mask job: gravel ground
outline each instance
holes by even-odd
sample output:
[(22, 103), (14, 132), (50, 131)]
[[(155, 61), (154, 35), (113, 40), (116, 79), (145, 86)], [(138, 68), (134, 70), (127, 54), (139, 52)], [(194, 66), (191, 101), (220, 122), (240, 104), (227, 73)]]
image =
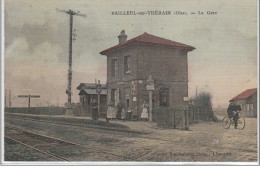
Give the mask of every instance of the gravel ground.
[[(242, 130), (238, 130), (233, 127), (226, 129), (223, 128), (220, 121), (216, 123), (214, 122), (199, 122), (201, 123), (191, 125), (189, 131), (185, 131), (173, 129), (163, 129), (156, 127), (156, 123), (142, 122), (125, 122), (116, 120), (110, 121), (113, 123), (122, 125), (134, 130), (149, 132), (148, 135), (129, 136), (111, 132), (111, 134), (88, 130), (58, 126), (37, 123), (23, 122), (15, 120), (5, 119), (8, 123), (21, 126), (28, 129), (47, 135), (72, 141), (96, 148), (112, 153), (130, 158), (131, 161), (152, 161), (161, 162), (165, 161), (180, 162), (195, 162), (199, 161), (204, 162), (257, 162), (257, 119), (251, 118), (246, 118), (246, 127)], [(82, 154), (74, 158), (69, 158), (77, 161), (128, 161), (121, 158), (105, 153), (93, 152), (87, 155)], [(12, 146), (5, 142), (6, 148), (5, 152), (13, 152), (10, 148)], [(88, 119), (84, 117), (77, 117), (77, 119)], [(21, 152), (21, 158), (25, 157)]]

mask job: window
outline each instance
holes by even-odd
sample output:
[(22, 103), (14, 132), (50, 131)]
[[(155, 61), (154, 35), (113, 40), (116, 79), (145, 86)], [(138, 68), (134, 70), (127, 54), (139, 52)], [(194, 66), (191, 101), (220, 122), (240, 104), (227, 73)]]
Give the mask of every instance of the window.
[(249, 116), (253, 116), (253, 104), (246, 104), (246, 115)]
[(121, 89), (118, 89), (118, 96), (120, 101), (122, 101), (122, 98)]
[(126, 99), (126, 107), (129, 107), (130, 105), (130, 100), (128, 99)]
[(125, 93), (124, 91), (125, 95), (125, 105), (126, 107), (130, 107), (130, 99), (131, 89), (129, 88), (125, 88)]
[(83, 96), (82, 99), (82, 105), (85, 106), (85, 96)]
[(111, 104), (115, 104), (116, 94), (116, 89), (112, 89), (111, 92)]
[(116, 76), (117, 72), (117, 59), (113, 59), (112, 61), (111, 68), (111, 76), (114, 77)]
[(130, 73), (130, 69), (131, 71), (130, 66), (130, 56), (125, 56), (124, 59), (124, 73), (126, 74)]
[(91, 103), (91, 99), (89, 94), (88, 96), (88, 104), (90, 107)]
[(169, 89), (167, 88), (161, 88), (160, 91), (160, 106), (168, 106), (169, 104)]

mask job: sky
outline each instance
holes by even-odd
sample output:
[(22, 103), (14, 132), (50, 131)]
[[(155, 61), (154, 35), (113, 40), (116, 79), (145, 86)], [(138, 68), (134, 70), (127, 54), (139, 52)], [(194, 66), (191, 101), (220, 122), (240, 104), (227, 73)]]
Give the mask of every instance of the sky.
[[(95, 1), (85, 0), (5, 0), (5, 23), (4, 82), (6, 91), (11, 91), (12, 107), (27, 106), (27, 99), (16, 97), (21, 94), (41, 95), (40, 99), (31, 100), (31, 106), (62, 105), (68, 100), (65, 91), (67, 87), (69, 33), (69, 15), (56, 11), (57, 8), (66, 10), (71, 9), (87, 15), (87, 17), (74, 16), (74, 29), (76, 29), (77, 38), (73, 43), (73, 53), (72, 102), (79, 102), (79, 91), (75, 88), (81, 83), (94, 83), (96, 78), (102, 83), (106, 83), (106, 57), (98, 53), (103, 50), (118, 44), (118, 36), (123, 28), (130, 39), (146, 32), (153, 35), (194, 46), (196, 49), (188, 53), (189, 73), (189, 97), (194, 96), (197, 88), (199, 93), (204, 91), (212, 93), (212, 102), (214, 107), (227, 106), (229, 99), (249, 88), (256, 88), (258, 84), (257, 73), (257, 1), (223, 0), (189, 0), (185, 1), (177, 0), (172, 1), (138, 0), (125, 1), (113, 0), (99, 0)], [(113, 11), (126, 11), (186, 11), (188, 15), (111, 15)], [(214, 15), (206, 15), (207, 11), (218, 12)], [(204, 12), (204, 15), (199, 15), (198, 11)], [(191, 12), (196, 12), (192, 16)]]

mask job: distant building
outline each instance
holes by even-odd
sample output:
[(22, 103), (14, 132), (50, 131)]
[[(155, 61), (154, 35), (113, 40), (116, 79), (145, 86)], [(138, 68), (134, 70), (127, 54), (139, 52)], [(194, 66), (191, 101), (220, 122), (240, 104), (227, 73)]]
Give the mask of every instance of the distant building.
[(246, 117), (257, 117), (257, 88), (252, 88), (254, 89), (248, 89), (239, 94), (231, 99), (232, 100), (234, 100), (234, 102), (242, 106), (242, 110), (241, 114)]
[[(90, 83), (81, 83), (77, 88), (80, 92), (79, 91), (80, 101), (80, 115), (83, 116), (91, 116), (91, 104), (93, 100), (94, 99), (98, 100), (98, 97), (96, 89), (96, 84)], [(100, 111), (101, 115), (105, 116), (106, 112), (107, 104), (107, 89), (106, 85), (101, 84), (100, 103)]]
[(108, 91), (107, 100), (108, 104), (116, 105), (121, 99), (125, 106), (131, 108), (134, 114), (140, 116), (142, 109), (141, 107), (145, 100), (148, 104), (148, 92), (146, 89), (146, 82), (150, 74), (151, 74), (155, 84), (155, 89), (153, 93), (153, 102), (154, 106), (181, 106), (189, 103), (183, 99), (188, 97), (188, 63), (187, 54), (195, 48), (191, 46), (165, 39), (145, 33), (128, 41), (124, 29), (119, 36), (119, 44), (99, 53), (107, 56), (107, 86)]

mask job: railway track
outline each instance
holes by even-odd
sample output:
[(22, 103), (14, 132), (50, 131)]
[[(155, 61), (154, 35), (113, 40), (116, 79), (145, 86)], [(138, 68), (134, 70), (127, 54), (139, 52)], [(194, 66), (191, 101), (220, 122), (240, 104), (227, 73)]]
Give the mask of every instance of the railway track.
[[(133, 159), (131, 158), (110, 152), (104, 150), (97, 147), (91, 147), (87, 146), (77, 143), (57, 138), (48, 136), (42, 134), (31, 132), (27, 130), (10, 125), (6, 123), (5, 124), (5, 138), (13, 141), (36, 151), (54, 158), (60, 161), (71, 161), (71, 159), (67, 158), (56, 153), (54, 153), (56, 148), (63, 151), (62, 148), (69, 148), (73, 147), (77, 149), (81, 152), (87, 151), (89, 153), (99, 153), (111, 155), (124, 160), (128, 161)], [(55, 150), (52, 152), (48, 151), (50, 150)], [(66, 153), (69, 154), (71, 153)]]
[(49, 156), (55, 159), (62, 161), (71, 161), (67, 159), (66, 159), (62, 157), (60, 157), (55, 154), (48, 152), (46, 152), (40, 149), (34, 147), (25, 143), (15, 139), (8, 136), (5, 136), (5, 139), (8, 139), (19, 144), (31, 149), (47, 156)]
[[(87, 129), (91, 129), (91, 131), (104, 133), (112, 135), (126, 136), (127, 135), (129, 137), (136, 137), (146, 139), (163, 141), (168, 142), (172, 142), (169, 140), (161, 139), (159, 138), (146, 136), (151, 133), (145, 132), (143, 132), (128, 130), (114, 129), (110, 128), (95, 126), (84, 125), (69, 123), (54, 122), (52, 121), (40, 120), (31, 118), (17, 117), (12, 117), (8, 116), (10, 117), (5, 117), (6, 120), (8, 118), (18, 120), (27, 121), (35, 123), (41, 123), (51, 125), (61, 126), (68, 127), (73, 127), (77, 129), (83, 129), (83, 130)], [(112, 132), (117, 132), (115, 133), (110, 133)]]

